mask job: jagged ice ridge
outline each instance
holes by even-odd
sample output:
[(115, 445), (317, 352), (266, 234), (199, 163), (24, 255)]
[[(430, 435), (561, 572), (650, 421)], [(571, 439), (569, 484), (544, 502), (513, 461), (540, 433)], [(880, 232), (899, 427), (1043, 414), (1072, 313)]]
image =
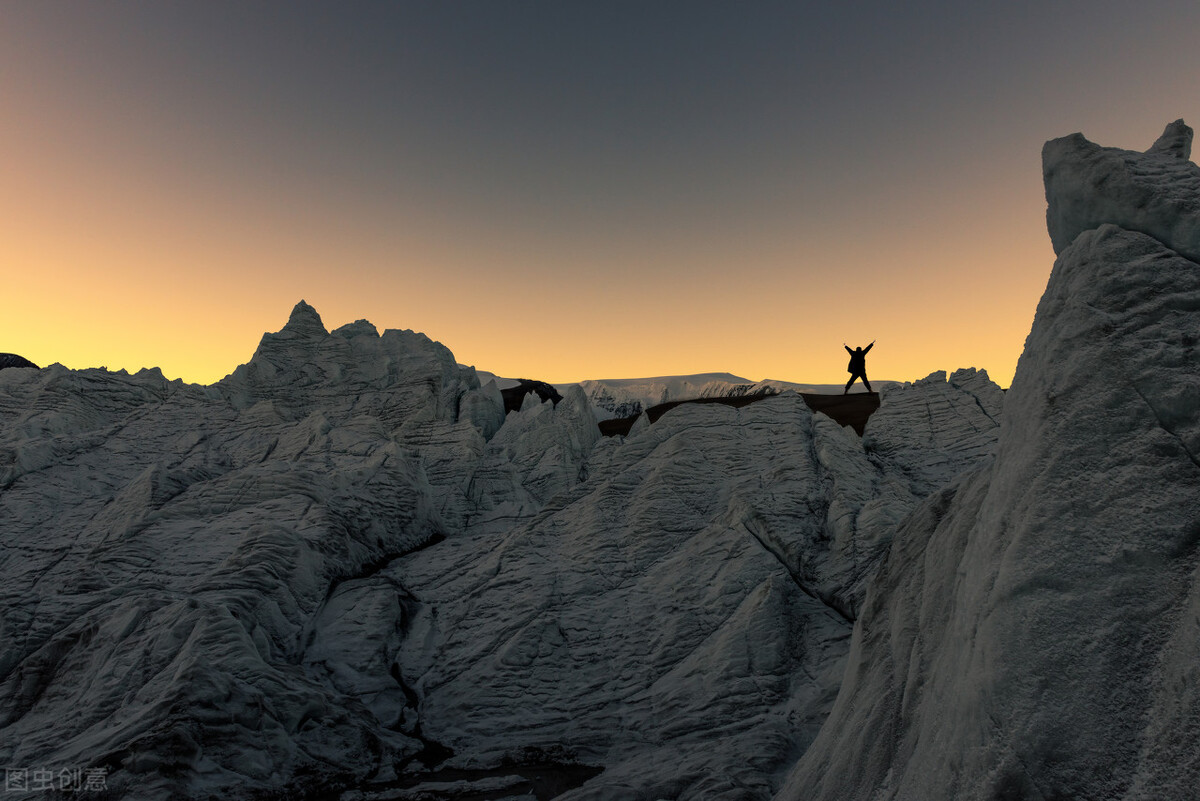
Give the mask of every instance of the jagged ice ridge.
[(506, 416), (500, 390), (423, 335), (354, 323), (330, 332), (305, 302), (229, 377), (208, 388), (167, 381), (157, 372), (12, 368), (0, 374), (0, 765), (105, 768), (113, 799), (244, 798), (311, 792), (350, 800), (527, 794), (512, 765), (594, 765), (562, 799), (1190, 799), (1200, 775), (1200, 597), (1199, 585), (1200, 381), (1194, 369), (1200, 306), (1196, 167), (1188, 161), (1191, 130), (1177, 121), (1146, 154), (1100, 148), (1075, 135), (1046, 144), (1047, 225), (1059, 256), (1008, 397), (980, 371), (966, 370), (887, 388), (861, 439), (786, 391), (749, 406), (683, 405), (621, 437), (599, 438), (593, 397), (576, 385), (555, 405), (532, 396)]
[(423, 335), (353, 323), (328, 334), (314, 309), (301, 302), (282, 331), (266, 335), (251, 361), (211, 388), (166, 381), (157, 371), (8, 370), (0, 374), (0, 514), (4, 660), (0, 667), (0, 760), (9, 765), (101, 765), (118, 795), (141, 798), (196, 797), (296, 786), (367, 785), (419, 767), (431, 743), (455, 753), (442, 766), (489, 767), (532, 753), (604, 767), (577, 795), (600, 798), (624, 788), (687, 797), (770, 797), (795, 753), (812, 738), (836, 694), (850, 630), (868, 576), (896, 521), (975, 452), (996, 422), (982, 411), (999, 390), (973, 371), (898, 388), (883, 403), (894, 418), (965, 420), (955, 408), (980, 411), (969, 422), (902, 440), (883, 430), (867, 446), (789, 392), (742, 410), (711, 406), (678, 409), (627, 437), (601, 441), (588, 398), (575, 386), (557, 406), (528, 395), (522, 410), (504, 416), (500, 393)]

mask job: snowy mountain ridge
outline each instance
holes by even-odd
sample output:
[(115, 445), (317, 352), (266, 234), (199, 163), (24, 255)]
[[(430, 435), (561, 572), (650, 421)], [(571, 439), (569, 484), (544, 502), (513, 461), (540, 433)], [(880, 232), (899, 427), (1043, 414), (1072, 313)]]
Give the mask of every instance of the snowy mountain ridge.
[[(566, 392), (571, 386), (581, 386), (589, 400), (598, 421), (636, 416), (648, 409), (669, 402), (702, 398), (729, 397), (776, 394), (789, 390), (799, 393), (838, 394), (844, 390), (844, 385), (801, 383), (770, 379), (755, 382), (726, 372), (614, 379), (591, 379), (555, 385), (560, 392)], [(494, 378), (502, 389), (517, 384), (515, 379), (501, 378), (483, 371), (477, 371), (482, 383)], [(885, 380), (873, 382), (878, 391), (900, 383)], [(866, 391), (857, 383), (852, 392)]]

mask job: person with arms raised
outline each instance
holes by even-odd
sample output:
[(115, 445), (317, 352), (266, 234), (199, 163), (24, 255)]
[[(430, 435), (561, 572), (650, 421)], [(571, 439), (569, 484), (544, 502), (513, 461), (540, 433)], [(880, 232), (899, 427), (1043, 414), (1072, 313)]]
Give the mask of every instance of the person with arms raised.
[(847, 383), (843, 394), (848, 394), (850, 388), (856, 379), (860, 378), (868, 393), (872, 392), (865, 370), (865, 357), (876, 342), (872, 341), (866, 348), (858, 347), (852, 350), (844, 343), (844, 347), (850, 355), (850, 359), (847, 370), (852, 374)]

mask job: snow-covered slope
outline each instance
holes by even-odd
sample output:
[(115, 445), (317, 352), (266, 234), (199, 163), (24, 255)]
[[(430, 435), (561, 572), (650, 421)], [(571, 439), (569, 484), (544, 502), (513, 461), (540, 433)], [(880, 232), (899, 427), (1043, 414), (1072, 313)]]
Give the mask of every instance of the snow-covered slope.
[(907, 383), (884, 388), (882, 395), (884, 401), (868, 422), (864, 435), (864, 447), (889, 465), (892, 472), (907, 479), (913, 492), (922, 497), (948, 483), (994, 449), (1005, 393), (992, 382), (985, 371), (973, 369), (957, 370), (948, 377), (940, 371), (912, 384)]
[[(845, 681), (831, 716), (795, 770), (779, 799), (1164, 799), (1195, 799), (1200, 780), (1200, 554), (1200, 381), (1195, 362), (1200, 332), (1200, 265), (1180, 255), (1200, 225), (1198, 196), (1185, 192), (1197, 167), (1183, 161), (1191, 134), (1178, 123), (1146, 154), (1096, 148), (1078, 135), (1049, 143), (1045, 151), (1049, 218), (1059, 254), (1006, 401), (996, 457), (933, 495), (900, 527), (857, 621)], [(1087, 172), (1072, 163), (1081, 151), (1096, 158)], [(1055, 222), (1071, 219), (1088, 228), (1075, 233)]]
[[(843, 392), (844, 385), (805, 384), (769, 379), (756, 382), (728, 373), (706, 373), (700, 374), (639, 378), (586, 380), (579, 382), (591, 402), (598, 420), (631, 417), (657, 405), (674, 401), (714, 397), (738, 397), (752, 395), (775, 394), (788, 390), (801, 393), (833, 394)], [(873, 384), (877, 391), (896, 382), (878, 381)], [(857, 382), (853, 392), (866, 391)], [(557, 385), (561, 391), (572, 385)]]

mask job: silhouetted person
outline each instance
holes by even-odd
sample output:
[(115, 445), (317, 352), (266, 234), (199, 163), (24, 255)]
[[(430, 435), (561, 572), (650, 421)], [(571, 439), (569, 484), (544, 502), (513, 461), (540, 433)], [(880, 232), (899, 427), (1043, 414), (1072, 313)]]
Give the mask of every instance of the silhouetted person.
[(857, 378), (861, 379), (868, 393), (872, 392), (865, 370), (865, 358), (867, 353), (874, 346), (874, 340), (865, 349), (857, 346), (853, 351), (844, 342), (844, 347), (850, 355), (850, 360), (847, 368), (851, 375), (850, 380), (847, 382), (844, 394), (848, 394), (849, 390), (851, 386)]

